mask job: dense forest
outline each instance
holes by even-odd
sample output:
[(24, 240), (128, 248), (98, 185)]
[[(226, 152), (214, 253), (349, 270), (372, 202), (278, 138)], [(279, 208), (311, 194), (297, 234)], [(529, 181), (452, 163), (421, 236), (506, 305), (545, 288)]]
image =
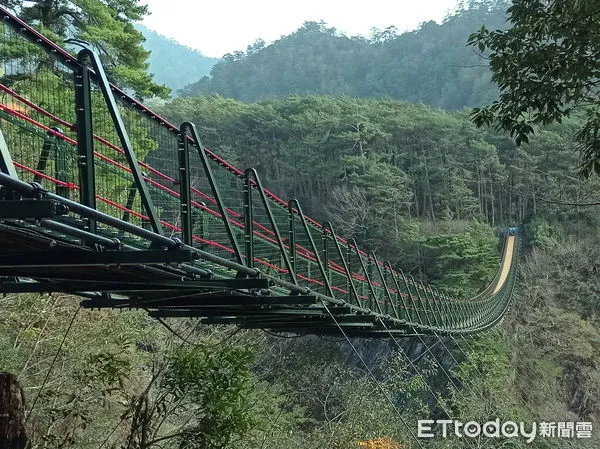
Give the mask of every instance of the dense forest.
[[(547, 212), (556, 212), (558, 220), (589, 213), (584, 209), (565, 208), (553, 202), (570, 201), (587, 202), (598, 189), (598, 181), (578, 182), (574, 170), (578, 158), (573, 154), (571, 134), (578, 120), (566, 121), (560, 126), (539, 129), (530, 146), (518, 148), (508, 136), (474, 128), (466, 115), (398, 101), (316, 96), (307, 97), (293, 96), (286, 99), (249, 104), (216, 96), (177, 99), (165, 106), (162, 112), (175, 122), (191, 119), (199, 125), (204, 144), (243, 167), (256, 167), (267, 185), (281, 196), (300, 199), (305, 208), (317, 218), (331, 220), (342, 235), (356, 238), (411, 273), (417, 273), (428, 281), (447, 283), (443, 276), (454, 276), (466, 268), (450, 258), (466, 241), (440, 238), (443, 231), (483, 225), (500, 226), (526, 222), (540, 223)], [(448, 259), (448, 265), (430, 262), (436, 253)], [(473, 236), (472, 248), (481, 248), (481, 242)]]
[(478, 53), (466, 45), (467, 37), (485, 23), (490, 29), (506, 27), (506, 1), (471, 1), (461, 7), (440, 25), (432, 21), (422, 24), (417, 30), (400, 34), (392, 27), (375, 31), (370, 38), (345, 36), (322, 22), (307, 22), (300, 29), (268, 46), (260, 39), (243, 51), (225, 55), (213, 68), (210, 77), (206, 76), (181, 91), (181, 96), (194, 96), (214, 93), (247, 102), (252, 102), (295, 94), (347, 95), (354, 97), (381, 97), (417, 102), (453, 109), (483, 105), (497, 97), (497, 90), (490, 82), (490, 73), (485, 62)]
[[(240, 168), (256, 167), (267, 187), (284, 198), (299, 198), (309, 216), (332, 221), (341, 236), (352, 237), (417, 278), (464, 297), (476, 294), (492, 279), (498, 267), (499, 248), (507, 226), (518, 226), (523, 242), (519, 283), (512, 308), (499, 327), (482, 335), (368, 340), (243, 331), (227, 326), (205, 326), (189, 319), (153, 320), (141, 311), (90, 311), (79, 308), (79, 299), (64, 294), (0, 296), (0, 370), (16, 375), (25, 392), (28, 430), (32, 449), (353, 449), (476, 448), (597, 449), (600, 420), (600, 284), (598, 276), (600, 178), (582, 179), (576, 172), (580, 162), (573, 135), (585, 118), (576, 114), (558, 124), (535, 127), (529, 142), (518, 147), (509, 135), (473, 125), (464, 106), (489, 102), (497, 93), (480, 58), (464, 43), (483, 23), (503, 28), (507, 2), (470, 1), (442, 24), (426, 23), (419, 30), (398, 36), (390, 28), (368, 40), (344, 37), (320, 24), (311, 23), (268, 47), (256, 42), (247, 52), (228, 56), (212, 69), (212, 76), (184, 89), (189, 97), (172, 99), (156, 111), (175, 123), (196, 122), (204, 144)], [(414, 439), (418, 419), (443, 419), (449, 417), (466, 421), (593, 422), (593, 439), (539, 438), (529, 444), (523, 439)], [(146, 160), (152, 163), (174, 157), (173, 149), (150, 152)], [(40, 93), (28, 92), (24, 81), (21, 92), (33, 98)]]

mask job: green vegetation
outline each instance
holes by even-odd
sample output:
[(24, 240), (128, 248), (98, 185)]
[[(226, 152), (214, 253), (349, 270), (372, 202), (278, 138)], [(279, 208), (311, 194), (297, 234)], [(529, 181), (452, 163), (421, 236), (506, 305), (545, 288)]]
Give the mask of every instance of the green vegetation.
[(600, 45), (600, 37), (596, 31), (599, 2), (562, 0), (547, 2), (532, 0), (515, 0), (508, 10), (511, 26), (507, 31), (498, 30), (490, 31), (484, 26), (470, 37), (469, 42), (487, 55), (494, 82), (501, 89), (500, 100), (487, 107), (473, 110), (473, 120), (480, 126), (495, 123), (498, 129), (506, 130), (516, 137), (516, 143), (527, 142), (534, 129), (533, 125), (558, 122), (577, 111), (585, 116), (576, 132), (576, 139), (582, 158), (581, 173), (587, 177), (592, 173), (600, 174), (600, 140), (597, 135), (600, 128), (600, 105), (598, 98), (599, 71), (596, 60)]
[[(388, 97), (394, 84), (411, 99), (454, 108), (489, 100), (494, 93), (485, 70), (452, 70), (447, 61), (459, 60), (443, 45), (460, 40), (481, 26), (483, 16), (500, 20), (505, 3), (472, 2), (442, 25), (424, 24), (419, 31), (396, 37), (393, 29), (377, 33), (370, 42), (342, 37), (318, 24), (310, 24), (270, 47), (257, 44), (215, 66), (212, 80), (203, 80), (195, 89), (227, 82), (240, 93), (222, 92), (249, 101), (271, 98), (251, 104), (217, 95), (172, 100), (159, 111), (175, 122), (196, 121), (204, 144), (240, 167), (256, 167), (267, 186), (282, 197), (299, 197), (309, 215), (331, 221), (342, 236), (352, 237), (417, 278), (466, 297), (477, 293), (496, 273), (498, 258), (498, 228), (518, 224), (525, 243), (520, 285), (512, 309), (498, 329), (476, 337), (412, 337), (375, 341), (317, 337), (277, 336), (174, 319), (165, 323), (150, 319), (144, 313), (78, 310), (78, 299), (64, 295), (8, 295), (0, 298), (0, 370), (15, 373), (25, 389), (31, 449), (281, 449), (334, 449), (415, 447), (416, 419), (544, 421), (590, 421), (600, 427), (600, 287), (598, 258), (600, 214), (597, 208), (571, 204), (596, 203), (599, 179), (582, 180), (575, 175), (574, 131), (585, 125), (585, 118), (571, 117), (559, 124), (537, 125), (528, 145), (516, 146), (510, 136), (475, 127), (465, 112), (454, 112), (388, 99), (287, 95), (314, 91)], [(476, 441), (438, 438), (420, 442), (427, 449), (465, 448), (597, 449), (599, 441), (553, 439)], [(294, 58), (315, 74), (301, 90), (297, 70), (286, 89), (261, 62), (278, 54), (283, 73)], [(159, 148), (140, 130), (131, 135), (144, 155), (162, 161), (173, 157), (174, 148)], [(34, 103), (44, 98), (39, 84), (27, 78), (8, 80)], [(42, 67), (38, 74), (59, 93), (67, 92), (57, 75)], [(378, 64), (362, 65), (357, 49), (381, 58)], [(126, 192), (127, 182), (105, 176), (105, 185)], [(71, 121), (73, 112), (61, 104), (46, 106)], [(356, 75), (351, 84), (338, 76), (337, 65)], [(378, 77), (357, 71), (368, 66), (387, 74)], [(254, 80), (246, 70), (250, 67), (266, 68)], [(111, 125), (106, 121), (94, 129), (102, 134)], [(419, 54), (407, 42), (423, 44)], [(406, 57), (397, 66), (392, 53)], [(112, 6), (138, 5), (121, 0)], [(318, 85), (330, 81), (332, 91)], [(459, 44), (452, 51), (469, 51)]]
[[(374, 374), (373, 378), (345, 340), (308, 337), (284, 339), (226, 328), (199, 327), (194, 323), (177, 319), (168, 323), (186, 343), (142, 314), (79, 311), (68, 333), (69, 319), (75, 312), (75, 299), (59, 295), (49, 297), (9, 296), (0, 301), (0, 367), (20, 375), (30, 406), (35, 405), (30, 424), (36, 447), (77, 448), (115, 447), (136, 448), (354, 448), (360, 442), (388, 438), (397, 443), (410, 443), (418, 418), (493, 420), (597, 421), (596, 385), (599, 358), (598, 305), (595, 282), (588, 280), (595, 267), (597, 240), (593, 232), (600, 218), (594, 208), (574, 209), (541, 201), (550, 198), (570, 201), (582, 198), (594, 185), (569, 176), (568, 167), (575, 163), (567, 135), (570, 128), (541, 128), (529, 145), (517, 149), (509, 138), (476, 130), (465, 115), (392, 101), (323, 97), (297, 97), (249, 105), (219, 97), (174, 100), (165, 110), (204, 118), (201, 129), (208, 145), (240, 163), (257, 161), (278, 193), (303, 196), (316, 218), (341, 214), (336, 224), (417, 276), (460, 294), (473, 295), (496, 273), (498, 239), (489, 223), (523, 222), (531, 253), (524, 263), (522, 289), (502, 329), (473, 339), (423, 340), (433, 350), (429, 354), (418, 338), (384, 342), (352, 341)], [(470, 448), (469, 442), (457, 439), (427, 441), (427, 448)], [(559, 448), (561, 440), (544, 440), (531, 444), (515, 440), (511, 447)], [(450, 196), (445, 194), (450, 185), (462, 185)], [(503, 440), (487, 446), (501, 448)]]
[[(176, 99), (161, 110), (176, 123), (187, 119), (197, 123), (205, 145), (242, 167), (256, 167), (267, 186), (282, 197), (299, 198), (307, 211), (317, 219), (330, 220), (341, 235), (355, 238), (408, 272), (453, 289), (463, 284), (464, 293), (472, 293), (493, 276), (495, 255), (489, 249), (493, 234), (487, 225), (502, 226), (528, 221), (545, 213), (559, 213), (564, 220), (588, 215), (589, 210), (570, 210), (546, 201), (579, 201), (594, 196), (599, 180), (580, 182), (572, 172), (577, 160), (572, 151), (571, 133), (578, 123), (570, 119), (562, 125), (539, 129), (535, 141), (526, 147), (517, 147), (508, 136), (475, 129), (466, 115), (396, 101), (337, 97), (298, 97), (248, 104), (216, 96)], [(461, 263), (468, 257), (477, 269), (469, 273)]]
[(21, 18), (35, 27), (46, 36), (63, 47), (64, 41), (71, 38), (82, 40), (91, 44), (101, 56), (107, 72), (117, 84), (132, 89), (139, 97), (168, 96), (169, 89), (152, 81), (152, 77), (147, 73), (148, 65), (146, 61), (150, 53), (141, 46), (144, 38), (133, 26), (132, 21), (140, 21), (148, 12), (147, 6), (140, 4), (138, 0), (114, 0), (107, 2), (96, 0), (41, 0), (34, 2), (19, 0), (0, 0), (0, 4), (16, 10)]
[(195, 96), (216, 93), (225, 97), (251, 102), (274, 98), (283, 98), (291, 94), (308, 95), (346, 95), (354, 97), (370, 97), (391, 98), (455, 109), (486, 104), (497, 98), (498, 92), (490, 82), (490, 72), (480, 57), (465, 45), (468, 36), (483, 24), (493, 28), (504, 27), (507, 1), (473, 1), (467, 2), (440, 25), (434, 22), (423, 23), (418, 30), (399, 35), (393, 27), (383, 30), (375, 30), (370, 39), (344, 36), (333, 28), (328, 28), (324, 23), (308, 22), (295, 32), (267, 46), (261, 39), (249, 46), (245, 52), (239, 51), (227, 55), (212, 68), (211, 77), (204, 77), (181, 91), (182, 96)]
[(36, 447), (65, 448), (97, 448), (102, 443), (118, 441), (119, 447), (142, 449), (160, 447), (167, 442), (173, 447), (198, 448), (223, 448), (231, 440), (247, 431), (252, 422), (248, 412), (252, 409), (248, 397), (253, 346), (238, 339), (236, 343), (229, 342), (227, 330), (211, 329), (198, 329), (197, 323), (182, 321), (174, 325), (176, 330), (189, 338), (185, 344), (142, 313), (97, 313), (77, 309), (75, 298), (59, 295), (46, 298), (22, 295), (5, 297), (1, 300), (3, 315), (0, 321), (0, 368), (18, 374), (28, 399), (30, 434)]

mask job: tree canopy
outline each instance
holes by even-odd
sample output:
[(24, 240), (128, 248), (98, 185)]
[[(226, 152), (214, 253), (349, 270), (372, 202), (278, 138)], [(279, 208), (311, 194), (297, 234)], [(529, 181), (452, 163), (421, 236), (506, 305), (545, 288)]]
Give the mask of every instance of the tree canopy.
[(576, 141), (582, 156), (581, 172), (586, 178), (593, 172), (600, 174), (600, 90), (600, 32), (598, 26), (598, 19), (600, 12), (600, 1), (596, 0), (515, 0), (508, 10), (508, 16), (512, 27), (507, 30), (490, 30), (484, 26), (469, 37), (469, 43), (489, 57), (489, 66), (493, 73), (492, 81), (500, 87), (500, 98), (487, 107), (473, 109), (472, 119), (479, 126), (495, 124), (497, 128), (509, 131), (516, 139), (517, 144), (528, 141), (528, 136), (534, 132), (536, 125), (560, 122), (565, 117), (578, 111), (586, 117), (576, 134)]
[[(559, 210), (561, 206), (549, 202), (571, 201), (588, 202), (596, 198), (599, 179), (592, 182), (577, 181), (572, 168), (577, 164), (571, 134), (582, 122), (573, 118), (541, 129), (527, 147), (517, 148), (508, 135), (476, 129), (465, 114), (389, 100), (318, 96), (291, 96), (283, 100), (271, 100), (250, 104), (217, 96), (179, 98), (162, 106), (158, 112), (174, 123), (190, 120), (197, 123), (204, 144), (240, 168), (255, 167), (270, 190), (284, 198), (299, 198), (307, 215), (322, 221), (331, 221), (339, 234), (347, 238), (353, 237), (383, 258), (431, 283), (463, 289), (479, 278), (478, 286), (484, 285), (486, 276), (479, 271), (485, 265), (478, 261), (484, 246), (476, 235), (480, 228), (466, 226), (475, 221), (505, 226), (530, 220), (542, 210)], [(149, 152), (147, 162), (155, 166), (172, 157), (170, 148)], [(465, 259), (477, 268), (472, 270), (454, 262)], [(565, 220), (581, 211), (563, 211)], [(457, 237), (468, 229), (473, 238)], [(438, 259), (449, 253), (457, 255), (455, 259)], [(440, 272), (431, 268), (442, 264), (446, 264)], [(493, 275), (494, 268), (483, 270)], [(441, 239), (432, 238), (438, 234), (444, 235)]]
[(132, 22), (140, 20), (149, 13), (147, 6), (140, 4), (140, 0), (39, 0), (34, 3), (21, 0), (0, 0), (0, 4), (14, 9), (21, 19), (35, 26), (48, 37), (62, 46), (67, 38), (76, 38), (92, 44), (100, 54), (106, 69), (113, 81), (134, 91), (139, 97), (149, 97), (153, 96), (166, 97), (169, 93), (169, 89), (152, 81), (152, 76), (147, 72), (148, 66), (147, 59), (150, 53), (143, 48), (142, 43), (144, 39), (143, 35), (135, 29)]

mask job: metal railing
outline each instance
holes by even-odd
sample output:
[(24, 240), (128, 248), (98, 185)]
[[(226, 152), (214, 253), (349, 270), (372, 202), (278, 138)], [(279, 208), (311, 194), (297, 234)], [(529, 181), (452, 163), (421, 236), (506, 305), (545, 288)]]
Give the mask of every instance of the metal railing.
[(197, 252), (199, 259), (188, 264), (202, 272), (225, 278), (263, 277), (271, 282), (270, 295), (310, 294), (333, 304), (349, 306), (353, 314), (384, 319), (393, 326), (425, 332), (459, 333), (478, 332), (496, 324), (510, 305), (518, 258), (518, 241), (514, 241), (509, 274), (501, 288), (495, 291), (500, 274), (486, 291), (471, 300), (454, 298), (394, 269), (388, 261), (379, 260), (375, 254), (362, 251), (354, 240), (345, 240), (336, 234), (331, 223), (321, 224), (305, 216), (297, 199), (286, 202), (264, 188), (255, 169), (241, 171), (202, 145), (195, 126), (187, 121), (177, 128), (109, 82), (98, 57), (87, 44), (75, 43), (83, 48), (76, 58), (56, 45), (1, 7), (0, 45), (13, 51), (0, 52), (0, 124), (5, 143), (0, 141), (0, 171), (6, 199), (11, 191), (31, 193), (22, 182), (10, 182), (7, 178), (44, 185), (36, 193), (70, 206), (70, 214), (53, 222), (102, 238), (117, 238), (134, 248), (147, 249), (172, 246), (173, 241)]

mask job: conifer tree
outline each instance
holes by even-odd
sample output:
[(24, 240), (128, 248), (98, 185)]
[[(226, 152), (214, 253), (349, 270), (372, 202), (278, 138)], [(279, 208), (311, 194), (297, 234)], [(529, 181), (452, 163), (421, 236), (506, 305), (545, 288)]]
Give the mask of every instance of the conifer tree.
[(153, 96), (168, 97), (169, 89), (152, 81), (152, 76), (147, 73), (148, 66), (147, 59), (150, 53), (142, 47), (143, 35), (135, 29), (132, 22), (140, 20), (149, 13), (148, 7), (137, 0), (41, 0), (25, 2), (21, 0), (0, 0), (0, 4), (12, 9), (17, 13), (20, 18), (39, 29), (43, 33), (61, 46), (67, 38), (79, 39), (90, 43), (100, 54), (110, 78), (119, 85), (133, 90), (138, 97), (149, 97)]

